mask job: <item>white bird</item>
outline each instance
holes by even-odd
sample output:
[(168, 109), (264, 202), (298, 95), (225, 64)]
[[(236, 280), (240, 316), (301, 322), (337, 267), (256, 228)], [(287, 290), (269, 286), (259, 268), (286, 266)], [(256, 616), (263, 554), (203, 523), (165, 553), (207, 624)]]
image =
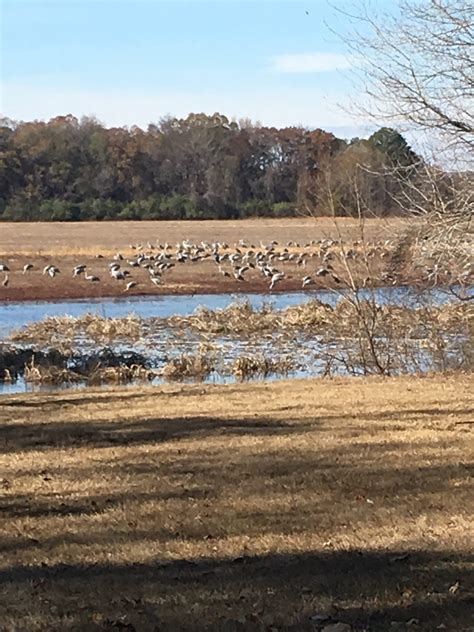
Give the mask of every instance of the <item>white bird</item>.
[(324, 277), (330, 274), (329, 270), (326, 268), (320, 268), (316, 273), (317, 276), (322, 276)]
[(0, 264), (0, 272), (9, 272), (10, 270), (8, 266), (9, 265), (4, 264)]
[(157, 276), (159, 277), (151, 277), (151, 280), (153, 284), (157, 286), (163, 283), (161, 277)]
[(284, 278), (285, 274), (282, 272), (277, 272), (271, 277), (271, 281), (269, 289), (272, 290), (276, 284), (282, 280)]
[(137, 282), (133, 281), (130, 281), (126, 286), (125, 291), (128, 291), (133, 288), (137, 286)]
[(309, 285), (313, 283), (313, 280), (311, 276), (307, 275), (308, 276), (303, 277), (302, 282), (302, 288), (304, 288)]
[(233, 274), (234, 278), (238, 281), (245, 281), (245, 279), (242, 272), (243, 268), (237, 268), (233, 270)]
[(24, 274), (33, 268), (33, 264), (29, 263), (28, 263), (24, 265), (23, 270), (23, 274)]
[(86, 270), (86, 265), (78, 265), (74, 267), (73, 272), (73, 277), (77, 277), (78, 276)]
[(112, 268), (114, 269), (111, 269), (110, 273), (113, 278), (117, 280), (122, 280), (126, 278), (126, 276), (125, 272), (117, 268)]
[(59, 273), (60, 273), (60, 270), (56, 267), (51, 265), (51, 266), (48, 267), (47, 273), (48, 273), (50, 277), (54, 278), (54, 276)]
[(100, 280), (100, 278), (98, 276), (94, 275), (85, 274), (85, 280), (93, 282), (99, 282)]
[(6, 274), (4, 279), (2, 283), (3, 288), (4, 287), (8, 287), (9, 283), (9, 278), (8, 274)]
[(219, 265), (218, 268), (220, 273), (225, 277), (230, 277), (230, 273), (229, 272), (225, 270)]

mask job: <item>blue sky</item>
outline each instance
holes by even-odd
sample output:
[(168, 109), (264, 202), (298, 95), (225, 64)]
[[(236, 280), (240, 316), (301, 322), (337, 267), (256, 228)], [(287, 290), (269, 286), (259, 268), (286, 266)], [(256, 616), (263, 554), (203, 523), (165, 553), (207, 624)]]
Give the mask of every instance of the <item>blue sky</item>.
[[(326, 128), (346, 137), (368, 129), (364, 119), (350, 116), (345, 110), (353, 100), (354, 92), (349, 69), (353, 62), (340, 41), (328, 28), (328, 24), (340, 32), (349, 28), (348, 20), (333, 7), (349, 7), (348, 2), (320, 0), (168, 0), (1, 0), (1, 70), (2, 88), (0, 108), (3, 115), (22, 120), (47, 119), (58, 114), (93, 115), (108, 125), (146, 125), (168, 114), (183, 116), (192, 111), (219, 112), (235, 118), (247, 117), (269, 125), (301, 125)], [(376, 4), (390, 9), (393, 0), (384, 0)]]

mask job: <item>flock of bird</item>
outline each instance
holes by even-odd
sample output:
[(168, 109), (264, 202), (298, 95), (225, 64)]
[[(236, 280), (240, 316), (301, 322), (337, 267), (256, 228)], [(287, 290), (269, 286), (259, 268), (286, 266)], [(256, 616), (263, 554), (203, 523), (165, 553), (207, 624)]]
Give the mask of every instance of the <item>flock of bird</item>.
[[(333, 265), (336, 261), (339, 267), (344, 260), (354, 260), (378, 257), (388, 257), (393, 247), (392, 242), (374, 243), (353, 242), (349, 245), (339, 240), (327, 239), (313, 240), (303, 246), (290, 240), (286, 245), (281, 245), (275, 240), (267, 244), (262, 243), (257, 247), (242, 240), (232, 246), (224, 242), (206, 242), (194, 243), (185, 239), (174, 246), (168, 243), (130, 244), (129, 249), (134, 255), (125, 257), (118, 251), (107, 265), (107, 273), (112, 279), (122, 283), (124, 293), (136, 288), (143, 282), (134, 277), (134, 272), (138, 268), (147, 270), (150, 282), (157, 287), (162, 285), (168, 272), (178, 265), (208, 261), (214, 264), (216, 273), (239, 283), (248, 281), (248, 275), (253, 271), (268, 282), (268, 290), (272, 290), (286, 278), (295, 278), (282, 269), (287, 263), (302, 271), (298, 276), (302, 289), (315, 285), (317, 280), (322, 278), (337, 284), (342, 283)], [(85, 280), (94, 283), (99, 283), (101, 278), (90, 271), (87, 264), (79, 263), (72, 268), (72, 278)], [(43, 268), (42, 273), (45, 277), (53, 278), (62, 272), (56, 265), (48, 264)], [(5, 274), (2, 285), (8, 288), (10, 281), (8, 264), (0, 263), (0, 271)], [(35, 265), (28, 261), (20, 271), (26, 275), (35, 269)], [(314, 267), (308, 265), (314, 258), (318, 261)], [(97, 258), (104, 259), (103, 255), (98, 254)]]

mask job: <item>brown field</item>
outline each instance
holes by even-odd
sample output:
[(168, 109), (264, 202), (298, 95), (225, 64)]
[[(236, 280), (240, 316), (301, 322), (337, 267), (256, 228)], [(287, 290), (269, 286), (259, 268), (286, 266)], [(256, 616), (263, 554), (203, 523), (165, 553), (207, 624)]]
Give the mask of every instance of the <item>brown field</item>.
[[(114, 254), (117, 250), (124, 249), (131, 243), (166, 242), (173, 244), (184, 239), (198, 243), (202, 240), (209, 241), (227, 241), (230, 245), (242, 239), (267, 243), (274, 239), (283, 244), (290, 240), (305, 243), (311, 239), (337, 238), (340, 232), (343, 239), (360, 239), (360, 222), (354, 219), (310, 218), (289, 218), (285, 219), (255, 219), (228, 221), (211, 220), (199, 221), (143, 221), (109, 222), (45, 223), (0, 223), (0, 256), (17, 253), (55, 255), (91, 253)], [(406, 224), (406, 220), (392, 219), (369, 219), (365, 221), (364, 228), (367, 239), (376, 241), (393, 237), (393, 232)]]
[(0, 400), (2, 519), (0, 527), (2, 595), (0, 599), (1, 632), (129, 630), (133, 632), (189, 630), (319, 631), (318, 614), (351, 625), (354, 631), (473, 631), (473, 565), (472, 470), (474, 415), (471, 377), (452, 377), (302, 381), (220, 386), (187, 386), (6, 396)]
[[(203, 241), (226, 241), (231, 247), (241, 239), (258, 247), (261, 241), (266, 244), (275, 239), (284, 247), (290, 240), (302, 246), (313, 239), (340, 238), (350, 241), (361, 239), (361, 226), (357, 220), (347, 219), (294, 219), (267, 219), (228, 221), (135, 222), (29, 223), (0, 223), (0, 262), (7, 263), (11, 270), (9, 287), (0, 287), (0, 300), (48, 299), (102, 297), (120, 295), (124, 289), (108, 276), (107, 265), (115, 253), (120, 252), (126, 257), (132, 257), (135, 252), (129, 248), (130, 244), (154, 242), (175, 244), (185, 238), (197, 244)], [(140, 284), (130, 293), (139, 294), (216, 293), (246, 291), (267, 291), (268, 283), (258, 275), (251, 275), (245, 285), (218, 275), (214, 263), (206, 262), (178, 266), (170, 272), (163, 286), (155, 287), (150, 283), (145, 270), (136, 270), (134, 279)], [(369, 219), (364, 224), (364, 235), (367, 240), (377, 242), (393, 237), (406, 223), (399, 219)], [(71, 270), (78, 263), (86, 264), (89, 272), (99, 276), (101, 281), (96, 284), (80, 279), (71, 279)], [(278, 292), (301, 289), (301, 274), (295, 270), (290, 270), (291, 275), (278, 286)], [(53, 279), (45, 278), (41, 272), (47, 264), (57, 265), (62, 272)], [(36, 268), (25, 276), (21, 272), (26, 262), (32, 262)], [(99, 254), (105, 258), (98, 259)]]

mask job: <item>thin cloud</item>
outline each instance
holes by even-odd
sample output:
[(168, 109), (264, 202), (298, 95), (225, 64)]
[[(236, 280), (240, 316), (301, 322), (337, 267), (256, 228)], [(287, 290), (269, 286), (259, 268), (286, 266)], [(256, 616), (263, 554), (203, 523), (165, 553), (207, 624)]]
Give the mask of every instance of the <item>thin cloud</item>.
[[(156, 122), (163, 116), (169, 114), (183, 118), (190, 112), (221, 112), (229, 117), (257, 119), (266, 125), (278, 127), (297, 125), (322, 128), (349, 137), (365, 134), (366, 121), (359, 117), (350, 116), (347, 112), (351, 97), (326, 89), (298, 87), (290, 91), (282, 87), (259, 91), (236, 89), (225, 92), (202, 92), (168, 90), (164, 89), (152, 91), (96, 90), (63, 85), (59, 87), (43, 82), (39, 85), (32, 82), (3, 82), (3, 101), (0, 106), (2, 114), (16, 120), (48, 119), (61, 114), (71, 113), (76, 116), (90, 115), (95, 116), (108, 126), (137, 125), (145, 129), (150, 122)], [(338, 104), (345, 104), (347, 108), (339, 108)]]
[(316, 73), (347, 69), (353, 67), (354, 61), (350, 56), (337, 53), (313, 52), (310, 53), (277, 55), (272, 58), (272, 69), (281, 73)]

